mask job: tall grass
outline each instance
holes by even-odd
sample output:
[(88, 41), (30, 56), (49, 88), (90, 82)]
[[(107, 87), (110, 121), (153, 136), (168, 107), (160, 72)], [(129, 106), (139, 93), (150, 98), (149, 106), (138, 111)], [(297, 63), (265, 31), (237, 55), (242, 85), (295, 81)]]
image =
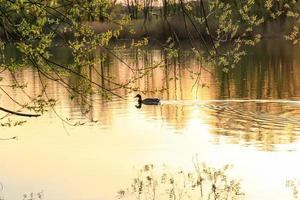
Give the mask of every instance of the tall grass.
[(200, 164), (196, 161), (194, 164), (194, 170), (190, 172), (178, 171), (172, 171), (166, 167), (162, 170), (158, 170), (152, 165), (145, 165), (142, 169), (138, 170), (136, 175), (133, 179), (132, 183), (128, 188), (120, 190), (118, 193), (118, 198), (122, 199), (153, 200), (177, 200), (200, 199), (215, 200), (224, 199), (243, 199), (245, 194), (241, 191), (240, 182), (229, 177), (227, 172), (231, 166), (227, 165), (220, 169), (217, 169), (209, 167), (204, 164)]

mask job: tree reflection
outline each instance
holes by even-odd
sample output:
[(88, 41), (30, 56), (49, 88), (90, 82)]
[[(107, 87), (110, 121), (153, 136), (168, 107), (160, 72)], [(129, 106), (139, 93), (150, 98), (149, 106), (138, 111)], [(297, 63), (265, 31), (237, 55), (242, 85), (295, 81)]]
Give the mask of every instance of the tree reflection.
[[(42, 80), (47, 87), (48, 95), (56, 99), (60, 99), (56, 108), (63, 109), (62, 113), (68, 110), (70, 118), (77, 117), (79, 112), (84, 113), (86, 109), (91, 111), (87, 116), (91, 121), (99, 119), (104, 125), (109, 125), (113, 120), (116, 114), (111, 108), (123, 106), (128, 112), (132, 112), (128, 106), (133, 100), (132, 92), (141, 93), (146, 97), (159, 97), (162, 101), (162, 105), (155, 107), (142, 106), (140, 112), (146, 115), (156, 116), (169, 127), (182, 132), (189, 126), (191, 120), (198, 118), (210, 127), (210, 133), (214, 135), (215, 143), (220, 138), (225, 136), (230, 143), (238, 143), (244, 145), (255, 145), (264, 150), (274, 150), (274, 144), (287, 144), (297, 141), (299, 130), (300, 108), (296, 100), (300, 99), (300, 61), (298, 55), (293, 53), (299, 50), (292, 47), (284, 41), (270, 41), (265, 41), (257, 47), (248, 50), (249, 54), (242, 60), (239, 66), (226, 73), (218, 68), (202, 68), (210, 65), (203, 60), (199, 60), (183, 48), (179, 52), (178, 57), (168, 59), (165, 50), (159, 47), (148, 48), (115, 50), (114, 55), (97, 49), (96, 53), (101, 60), (92, 67), (77, 69), (87, 74), (93, 82), (111, 90), (121, 96), (126, 96), (125, 104), (120, 104), (120, 100), (113, 99), (111, 101), (102, 100), (101, 94), (89, 94), (85, 101), (78, 99), (72, 101), (62, 87), (46, 79)], [(12, 77), (8, 73), (7, 85), (12, 85), (17, 78), (19, 84), (30, 83), (26, 91), (37, 94), (43, 90), (40, 81), (36, 81), (38, 73), (33, 70), (21, 70)], [(73, 75), (65, 80), (66, 85), (77, 86), (87, 90), (90, 86), (81, 85), (80, 77)], [(15, 98), (27, 100), (24, 96), (12, 89), (11, 93), (15, 94)], [(193, 111), (201, 111), (201, 115), (193, 115)], [(66, 102), (70, 105), (66, 109), (61, 106)], [(10, 103), (8, 99), (3, 105)], [(107, 80), (103, 77), (112, 77)], [(61, 48), (56, 51), (64, 51)], [(68, 62), (63, 60), (59, 63)], [(128, 67), (126, 63), (132, 67)]]

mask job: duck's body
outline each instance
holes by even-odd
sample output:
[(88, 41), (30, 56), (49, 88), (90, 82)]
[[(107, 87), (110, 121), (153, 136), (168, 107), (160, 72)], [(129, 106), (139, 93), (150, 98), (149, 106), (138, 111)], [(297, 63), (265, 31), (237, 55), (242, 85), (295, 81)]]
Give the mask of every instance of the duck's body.
[(158, 105), (160, 103), (160, 99), (156, 98), (150, 98), (142, 99), (141, 95), (139, 94), (134, 97), (138, 98), (138, 102), (139, 104), (152, 105)]
[(157, 98), (147, 98), (145, 100), (144, 98), (141, 102), (144, 104), (149, 105), (158, 105), (160, 102), (161, 101)]

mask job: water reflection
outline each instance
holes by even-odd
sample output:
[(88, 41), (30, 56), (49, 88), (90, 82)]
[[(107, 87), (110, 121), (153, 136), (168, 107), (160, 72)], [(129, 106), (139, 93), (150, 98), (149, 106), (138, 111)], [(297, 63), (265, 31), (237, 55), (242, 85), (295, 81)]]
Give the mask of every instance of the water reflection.
[[(194, 118), (201, 118), (202, 123), (209, 125), (209, 132), (215, 136), (215, 143), (218, 143), (219, 137), (225, 136), (230, 144), (255, 145), (260, 149), (270, 151), (275, 150), (275, 145), (293, 143), (297, 140), (300, 127), (299, 121), (300, 117), (300, 105), (297, 101), (300, 97), (300, 84), (298, 80), (300, 75), (300, 61), (298, 55), (293, 53), (299, 50), (283, 41), (272, 42), (264, 41), (260, 46), (249, 50), (248, 56), (243, 59), (239, 66), (227, 73), (223, 73), (221, 69), (210, 67), (202, 61), (194, 58), (191, 52), (183, 49), (178, 59), (164, 60), (166, 56), (164, 51), (156, 48), (141, 50), (132, 49), (113, 52), (115, 54), (105, 53), (99, 50), (95, 53), (104, 59), (96, 66), (84, 69), (89, 75), (91, 80), (106, 88), (110, 88), (119, 95), (127, 97), (126, 101), (117, 98), (110, 102), (103, 100), (99, 96), (91, 95), (76, 101), (71, 101), (65, 89), (57, 83), (50, 81), (45, 78), (41, 81), (48, 85), (48, 92), (53, 98), (60, 99), (56, 109), (59, 113), (72, 119), (82, 119), (82, 113), (92, 121), (99, 120), (104, 127), (109, 127), (113, 119), (116, 115), (115, 110), (119, 111), (126, 117), (129, 111), (128, 107), (133, 98), (128, 88), (140, 91), (147, 96), (155, 96), (162, 99), (162, 105), (156, 107), (138, 106), (143, 114), (151, 118), (161, 121), (164, 126), (182, 134)], [(7, 85), (12, 84), (17, 80), (22, 83), (29, 83), (26, 92), (36, 95), (43, 90), (37, 72), (31, 69), (27, 69), (14, 74), (8, 74), (3, 83)], [(67, 84), (75, 86), (81, 84), (80, 79), (75, 76), (68, 79)], [(21, 93), (8, 89), (17, 99), (27, 100)], [(15, 105), (6, 98), (2, 98), (2, 104), (17, 109)], [(136, 70), (145, 70), (148, 72), (141, 78), (135, 78), (140, 76)], [(155, 68), (151, 68), (162, 61), (163, 64)], [(68, 63), (61, 56), (61, 63)], [(193, 114), (197, 109), (201, 114), (197, 115)], [(265, 101), (248, 101), (246, 100), (261, 100)], [(113, 77), (113, 79), (108, 79), (104, 77)], [(214, 102), (206, 100), (220, 100)], [(58, 52), (63, 50), (58, 48)]]
[(247, 103), (239, 102), (241, 103), (230, 105), (231, 106), (225, 105), (217, 106), (217, 108), (213, 107), (210, 114), (216, 118), (212, 121), (216, 128), (213, 132), (214, 134), (222, 136), (224, 135), (230, 137), (230, 142), (233, 143), (248, 145), (254, 144), (259, 146), (263, 150), (274, 150), (274, 144), (285, 144), (295, 142), (298, 137), (299, 130), (299, 107), (293, 108), (293, 111), (297, 110), (293, 115), (289, 116), (289, 114), (285, 112), (280, 112), (280, 110), (291, 109), (292, 105), (282, 105), (279, 103)]
[(225, 74), (219, 72), (220, 89), (219, 98), (232, 98), (267, 99), (299, 99), (299, 81), (296, 80), (299, 75), (299, 56), (295, 53), (299, 51), (299, 47), (296, 47), (282, 41), (269, 42), (265, 42), (261, 44), (245, 58), (242, 61), (238, 67), (233, 70), (233, 73)]
[[(17, 136), (20, 140), (2, 141), (0, 173), (0, 181), (5, 185), (3, 194), (7, 194), (8, 199), (20, 199), (20, 194), (31, 192), (45, 191), (44, 195), (49, 199), (114, 199), (116, 192), (131, 180), (132, 166), (154, 163), (157, 167), (164, 163), (173, 166), (181, 166), (185, 169), (192, 168), (191, 157), (198, 153), (200, 161), (221, 165), (232, 163), (235, 167), (235, 177), (240, 177), (248, 199), (287, 199), (290, 192), (285, 190), (284, 184), (287, 178), (299, 178), (299, 124), (300, 114), (299, 91), (300, 61), (297, 53), (300, 49), (278, 41), (266, 41), (260, 46), (251, 50), (249, 55), (234, 69), (229, 74), (224, 74), (221, 69), (213, 68), (201, 60), (195, 59), (191, 53), (183, 49), (178, 59), (166, 62), (161, 62), (165, 57), (163, 50), (155, 47), (138, 51), (130, 49), (114, 51), (122, 60), (98, 50), (95, 55), (107, 58), (95, 66), (80, 69), (88, 74), (93, 81), (105, 87), (109, 88), (126, 99), (115, 98), (106, 101), (99, 95), (89, 95), (84, 99), (71, 99), (65, 88), (56, 82), (42, 78), (43, 83), (48, 85), (47, 94), (58, 100), (55, 108), (56, 112), (50, 111), (38, 119), (29, 119), (27, 124), (12, 128), (0, 127), (0, 136), (6, 138)], [(19, 89), (5, 88), (12, 96), (22, 102), (30, 100), (25, 94), (40, 94), (42, 88), (38, 73), (29, 67), (13, 74), (7, 73), (1, 82), (1, 86), (13, 84), (17, 81), (28, 85), (24, 93)], [(135, 97), (136, 93), (143, 93), (145, 97), (157, 97), (162, 100), (159, 106), (143, 106), (137, 110)], [(17, 111), (20, 107), (13, 103), (5, 94), (1, 93), (0, 105)], [(63, 63), (71, 62), (70, 54), (57, 48), (58, 62)], [(86, 121), (86, 126), (71, 127), (61, 122), (57, 115), (73, 123)], [(138, 75), (135, 69), (148, 70), (144, 77), (128, 84), (128, 78), (134, 78)], [(74, 76), (65, 79), (66, 84), (80, 85), (80, 79)], [(163, 63), (159, 67), (151, 69), (156, 63)], [(129, 87), (138, 91), (131, 93)], [(9, 119), (20, 119), (10, 115)], [(103, 78), (109, 76), (113, 79)]]

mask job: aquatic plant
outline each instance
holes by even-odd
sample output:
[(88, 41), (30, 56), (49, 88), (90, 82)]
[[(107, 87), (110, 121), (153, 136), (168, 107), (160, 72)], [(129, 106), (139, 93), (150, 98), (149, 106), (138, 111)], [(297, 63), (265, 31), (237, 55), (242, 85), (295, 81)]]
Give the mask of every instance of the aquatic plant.
[(213, 168), (206, 165), (195, 162), (194, 165), (194, 171), (185, 171), (181, 170), (177, 171), (172, 171), (165, 166), (162, 170), (156, 168), (151, 164), (146, 165), (137, 172), (129, 188), (118, 191), (118, 198), (123, 199), (154, 200), (157, 199), (164, 200), (162, 199), (174, 200), (197, 199), (206, 199), (210, 200), (225, 199), (243, 199), (244, 195), (241, 189), (240, 182), (236, 180), (229, 178), (227, 172), (231, 167), (229, 164), (220, 169)]
[(294, 200), (295, 199), (300, 199), (299, 193), (300, 185), (300, 181), (298, 181), (295, 179), (290, 179), (292, 180), (288, 180), (286, 183), (286, 187), (290, 188), (292, 192)]
[(28, 194), (24, 194), (23, 196), (23, 200), (42, 200), (44, 195), (43, 192), (43, 191), (35, 193), (32, 192)]

